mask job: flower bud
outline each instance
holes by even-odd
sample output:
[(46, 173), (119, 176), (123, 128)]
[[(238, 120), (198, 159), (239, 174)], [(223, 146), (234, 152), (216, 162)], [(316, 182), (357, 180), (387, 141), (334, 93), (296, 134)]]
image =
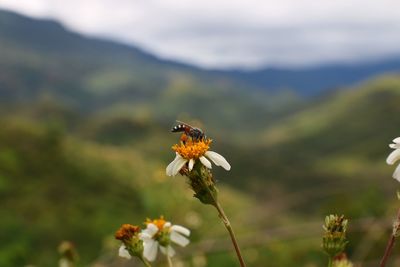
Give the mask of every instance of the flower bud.
[(64, 241), (59, 245), (58, 250), (61, 256), (60, 260), (59, 261), (59, 266), (62, 267), (73, 267), (78, 260), (78, 255), (74, 245), (70, 242), (68, 241)]
[(347, 224), (348, 220), (344, 218), (344, 215), (340, 216), (336, 215), (328, 215), (325, 219), (325, 224), (322, 226), (325, 231), (323, 238), (322, 246), (325, 252), (332, 258), (343, 252), (344, 252), (346, 246), (348, 242), (346, 238)]
[(217, 200), (218, 194), (218, 190), (215, 184), (214, 179), (210, 170), (200, 163), (196, 163), (192, 171), (186, 174), (188, 178), (188, 182), (190, 186), (194, 192), (194, 197), (199, 199), (203, 204), (208, 204), (215, 205)]
[(128, 252), (130, 256), (135, 256), (141, 258), (143, 254), (143, 242), (140, 238), (139, 235), (140, 231), (140, 227), (131, 225), (129, 224), (123, 224), (120, 228), (115, 234), (115, 238), (118, 240), (122, 241), (123, 245), (121, 246), (119, 256), (127, 258), (131, 258), (125, 253)]

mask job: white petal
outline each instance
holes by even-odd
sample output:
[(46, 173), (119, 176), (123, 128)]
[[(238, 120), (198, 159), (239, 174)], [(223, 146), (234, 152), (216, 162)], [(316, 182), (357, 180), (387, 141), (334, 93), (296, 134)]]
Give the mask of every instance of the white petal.
[(172, 176), (173, 176), (177, 175), (182, 168), (186, 163), (188, 160), (180, 156), (179, 157), (176, 161), (177, 162), (173, 165), (172, 172)]
[(139, 234), (139, 238), (143, 240), (146, 239), (150, 239), (153, 237), (151, 236), (146, 232), (143, 232), (146, 230), (144, 230), (140, 233)]
[(170, 246), (165, 247), (161, 246), (160, 245), (160, 249), (162, 253), (169, 256), (169, 257), (173, 257), (175, 254), (175, 250)]
[(397, 161), (400, 159), (400, 149), (398, 149), (394, 150), (388, 157), (386, 161), (388, 163), (386, 164), (392, 165)]
[(170, 239), (175, 243), (183, 247), (184, 247), (190, 243), (189, 239), (188, 239), (182, 235), (177, 232), (173, 231), (172, 231), (170, 235)]
[(393, 149), (397, 149), (400, 148), (400, 144), (389, 144), (389, 147)]
[(223, 167), (224, 169), (229, 171), (231, 168), (230, 164), (227, 161), (223, 156), (215, 152), (211, 151), (207, 151), (205, 154), (205, 156), (206, 156), (212, 160), (215, 164), (215, 165)]
[(165, 222), (163, 226), (163, 228), (167, 228), (171, 227), (171, 222)]
[(209, 169), (213, 168), (212, 167), (211, 163), (208, 159), (203, 156), (201, 156), (200, 159), (201, 163)]
[(181, 156), (177, 153), (176, 152), (176, 157), (174, 159), (166, 168), (166, 172), (167, 176), (172, 176), (172, 171), (173, 167), (176, 162), (176, 160)]
[(394, 175), (393, 173), (393, 178), (400, 182), (400, 163), (395, 170)]
[(131, 256), (126, 248), (126, 246), (125, 245), (121, 245), (119, 249), (119, 251), (118, 255), (123, 258), (130, 259), (131, 259)]
[(155, 224), (151, 223), (147, 224), (146, 230), (145, 228), (142, 232), (142, 233), (151, 237), (152, 237), (157, 233), (159, 229), (158, 228)]
[(166, 172), (168, 176), (174, 176), (179, 172), (180, 168), (179, 167), (178, 171), (174, 172), (175, 168), (176, 165), (181, 163), (183, 159), (184, 161), (185, 159), (181, 157), (177, 152), (175, 158), (167, 167)]
[(394, 139), (393, 142), (397, 144), (400, 144), (400, 137), (398, 137)]
[(152, 239), (147, 239), (147, 240), (143, 242), (144, 249), (143, 251), (143, 255), (147, 260), (152, 262), (153, 261), (156, 259), (158, 246), (158, 242), (157, 242)]
[(193, 171), (192, 170), (195, 162), (194, 159), (190, 159), (189, 162), (189, 171)]
[(182, 226), (178, 225), (174, 225), (171, 227), (171, 231), (175, 231), (186, 236), (189, 236), (190, 234), (190, 230)]

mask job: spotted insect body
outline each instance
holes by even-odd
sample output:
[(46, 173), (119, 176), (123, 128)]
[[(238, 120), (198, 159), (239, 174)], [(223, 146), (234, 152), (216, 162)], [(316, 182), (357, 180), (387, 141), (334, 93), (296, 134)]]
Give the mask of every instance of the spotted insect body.
[(179, 124), (177, 125), (172, 128), (172, 132), (179, 132), (186, 131), (185, 128), (186, 130), (187, 126), (183, 124)]
[(183, 132), (188, 136), (192, 138), (192, 140), (201, 140), (207, 137), (205, 136), (204, 132), (201, 129), (197, 128), (185, 123), (181, 122), (179, 124), (173, 127), (171, 131), (174, 132)]

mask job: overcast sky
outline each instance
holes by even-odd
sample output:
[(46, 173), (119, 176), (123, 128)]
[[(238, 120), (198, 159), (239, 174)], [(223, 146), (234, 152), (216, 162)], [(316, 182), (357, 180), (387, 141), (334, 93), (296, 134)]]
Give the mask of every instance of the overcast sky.
[(36, 17), (56, 18), (69, 28), (82, 33), (116, 39), (133, 45), (137, 45), (163, 58), (173, 59), (199, 65), (205, 67), (221, 68), (230, 67), (252, 68), (262, 66), (298, 66), (336, 62), (347, 62), (373, 60), (400, 54), (400, 0), (240, 0), (76, 0), (0, 0), (0, 8), (9, 9)]

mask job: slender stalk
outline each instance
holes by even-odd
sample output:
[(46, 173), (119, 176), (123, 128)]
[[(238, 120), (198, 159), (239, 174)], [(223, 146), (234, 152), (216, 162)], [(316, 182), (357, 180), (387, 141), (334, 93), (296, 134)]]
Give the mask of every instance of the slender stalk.
[(146, 267), (151, 267), (150, 263), (142, 257), (140, 257), (140, 259)]
[(235, 249), (238, 259), (240, 263), (241, 267), (246, 267), (246, 265), (243, 258), (238, 244), (232, 227), (222, 207), (218, 201), (215, 201), (215, 206), (218, 211), (219, 215), (223, 222), (225, 226), (228, 231)]
[(395, 233), (399, 230), (400, 214), (400, 208), (399, 208), (396, 219), (396, 222), (394, 226), (393, 225), (393, 230), (389, 239), (386, 247), (385, 252), (382, 259), (380, 263), (380, 267), (385, 267), (388, 259), (391, 253), (395, 243), (395, 237), (396, 239)]
[(391, 251), (394, 245), (395, 241), (395, 238), (392, 234), (387, 244), (384, 255), (380, 263), (380, 267), (382, 267), (386, 266), (387, 261), (391, 253)]
[(212, 203), (208, 203), (211, 204), (216, 208), (218, 212), (220, 217), (229, 233), (232, 242), (239, 261), (241, 267), (246, 267), (246, 265), (243, 258), (238, 244), (232, 227), (229, 220), (226, 215), (222, 207), (207, 184), (202, 177), (200, 177), (199, 181), (203, 184), (203, 188), (206, 189), (209, 195), (212, 200)]
[(397, 215), (395, 223), (393, 227), (393, 229), (387, 244), (386, 246), (385, 253), (382, 258), (381, 262), (379, 266), (381, 267), (385, 267), (386, 265), (386, 263), (389, 257), (392, 252), (393, 247), (396, 240), (396, 234), (399, 229), (400, 215), (400, 208), (397, 213)]
[(168, 267), (173, 267), (172, 261), (170, 256), (168, 255), (166, 255), (167, 260), (168, 264)]
[(328, 267), (332, 267), (333, 265), (333, 261), (332, 257), (329, 256), (328, 261)]

